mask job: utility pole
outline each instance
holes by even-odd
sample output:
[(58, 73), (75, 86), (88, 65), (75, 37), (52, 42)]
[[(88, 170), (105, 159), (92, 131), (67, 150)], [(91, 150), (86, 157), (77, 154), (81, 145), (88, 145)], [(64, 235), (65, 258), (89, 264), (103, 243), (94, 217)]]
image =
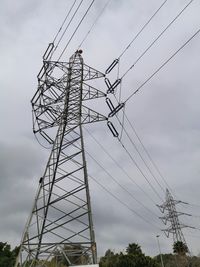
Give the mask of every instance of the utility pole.
[(26, 267), (47, 266), (47, 262), (53, 261), (56, 263), (64, 259), (70, 265), (97, 264), (97, 255), (94, 230), (93, 226), (86, 160), (85, 155), (82, 125), (107, 120), (106, 117), (91, 109), (86, 106), (87, 101), (96, 98), (105, 97), (104, 93), (84, 82), (104, 77), (104, 74), (83, 63), (82, 50), (77, 51), (73, 54), (68, 62), (51, 61), (50, 56), (53, 49), (53, 44), (50, 44), (43, 57), (43, 66), (38, 75), (38, 88), (31, 102), (33, 111), (33, 130), (36, 135), (40, 134), (52, 147), (50, 155), (43, 175), (39, 181), (39, 186), (31, 212), (22, 237), (19, 254), (15, 266)]
[(159, 251), (161, 263), (161, 266), (164, 267), (164, 265), (161, 251), (159, 239), (159, 235), (155, 236), (157, 237), (157, 240)]

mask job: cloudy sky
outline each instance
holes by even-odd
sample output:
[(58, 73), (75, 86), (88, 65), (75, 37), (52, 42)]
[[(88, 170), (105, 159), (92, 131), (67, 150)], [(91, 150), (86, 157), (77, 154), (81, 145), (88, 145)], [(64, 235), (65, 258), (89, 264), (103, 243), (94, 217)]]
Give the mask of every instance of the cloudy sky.
[[(13, 245), (19, 244), (24, 225), (31, 209), (39, 178), (44, 170), (49, 151), (42, 148), (37, 142), (32, 132), (32, 124), (30, 100), (37, 88), (37, 76), (42, 64), (42, 56), (47, 47), (48, 43), (52, 41), (66, 14), (72, 1), (60, 0), (21, 0), (17, 1), (2, 0), (0, 12), (0, 57), (1, 61), (0, 84), (0, 118), (1, 123), (0, 140), (0, 241), (7, 241)], [(128, 118), (134, 126), (139, 136), (177, 199), (190, 203), (190, 205), (179, 205), (176, 209), (195, 215), (192, 217), (181, 216), (180, 221), (200, 229), (200, 201), (199, 197), (200, 155), (200, 102), (200, 74), (200, 56), (199, 52), (200, 36), (197, 36), (185, 47), (133, 97), (126, 103), (125, 111)], [(99, 123), (88, 127), (84, 131), (87, 154), (88, 172), (125, 204), (118, 201), (95, 182), (90, 180), (91, 194), (97, 243), (100, 256), (108, 247), (117, 250), (125, 248), (129, 242), (138, 242), (147, 254), (155, 256), (158, 252), (156, 235), (160, 235), (161, 248), (163, 252), (170, 252), (172, 248), (172, 240), (165, 237), (161, 230), (165, 227), (158, 218), (161, 214), (155, 204), (163, 203), (149, 185), (117, 140), (113, 138), (105, 123)], [(104, 72), (114, 59), (118, 57), (132, 39), (161, 4), (162, 0), (110, 0), (106, 9), (82, 45), (84, 59), (87, 64)], [(122, 81), (121, 96), (123, 101), (135, 90), (166, 60), (200, 28), (200, 1), (194, 0), (182, 14), (144, 56), (135, 65)], [(152, 21), (139, 36), (120, 60), (119, 77), (130, 67), (150, 44), (190, 1), (186, 0), (168, 0)], [(62, 58), (67, 61), (70, 56), (77, 48), (107, 1), (103, 0), (96, 0), (88, 15), (75, 35)], [(155, 190), (164, 199), (165, 195), (139, 156), (133, 145), (123, 132), (122, 140), (132, 156)], [(165, 190), (166, 185), (150, 161), (129, 124), (126, 120), (124, 126), (142, 156), (154, 175)], [(196, 255), (200, 252), (199, 240), (200, 230), (183, 229), (190, 250)], [(90, 2), (85, 0), (79, 14), (65, 35), (56, 54), (61, 52)], [(108, 110), (105, 101), (99, 100), (98, 109), (107, 116)], [(96, 86), (105, 92), (106, 88), (104, 82), (97, 82)], [(112, 81), (117, 78), (116, 69), (108, 76)], [(112, 155), (111, 159), (93, 137)], [(107, 173), (88, 155), (90, 154), (101, 164)], [(139, 213), (146, 221), (133, 214), (130, 209)], [(117, 122), (113, 120), (117, 130), (121, 130)], [(112, 178), (113, 178), (127, 190), (122, 189)], [(139, 204), (133, 197), (144, 205)]]

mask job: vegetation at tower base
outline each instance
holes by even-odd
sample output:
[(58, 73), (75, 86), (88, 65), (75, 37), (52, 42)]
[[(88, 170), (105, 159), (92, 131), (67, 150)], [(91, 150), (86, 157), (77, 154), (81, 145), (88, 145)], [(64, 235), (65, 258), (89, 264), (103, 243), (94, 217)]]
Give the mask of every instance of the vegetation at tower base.
[[(87, 265), (89, 261), (89, 255), (85, 253), (80, 256), (80, 251), (82, 251), (81, 245), (71, 246), (73, 245), (64, 245), (64, 250), (67, 256), (67, 251), (76, 251), (77, 249), (77, 255), (75, 252), (73, 256), (68, 256), (68, 261), (66, 258), (63, 253), (60, 252), (58, 256), (53, 258), (51, 261), (52, 266), (55, 266), (55, 263), (57, 263), (57, 266), (62, 267), (68, 267), (69, 265), (69, 261), (74, 263), (77, 265)], [(48, 264), (48, 267), (51, 267), (51, 265), (49, 266)]]
[(130, 243), (126, 249), (126, 253), (125, 254), (121, 252), (116, 254), (112, 251), (110, 249), (106, 251), (105, 256), (100, 259), (100, 264), (99, 262), (100, 267), (159, 267), (158, 262), (150, 257), (145, 255), (142, 251), (141, 247), (137, 244), (133, 243), (131, 245)]
[[(101, 267), (162, 267), (160, 259), (160, 254), (153, 258), (148, 256), (147, 256), (143, 253), (141, 248), (138, 244), (132, 243), (127, 246), (125, 254), (124, 252), (115, 253), (110, 249), (108, 249), (103, 257), (101, 257), (99, 265)], [(185, 255), (171, 254), (162, 254), (164, 265), (166, 267), (200, 267), (200, 257), (198, 256), (189, 257)]]
[[(82, 251), (81, 245), (71, 246), (73, 245), (64, 245), (63, 248), (64, 253), (60, 252), (62, 251), (57, 251), (56, 256), (53, 257), (47, 261), (48, 260), (40, 260), (36, 262), (34, 260), (26, 263), (27, 264), (21, 265), (24, 267), (28, 267), (29, 265), (32, 267), (67, 267), (71, 266), (75, 264), (78, 266), (86, 265), (90, 263), (92, 264), (93, 263), (89, 262), (89, 255), (85, 253), (80, 256), (80, 251)], [(71, 251), (77, 251), (72, 257), (71, 252)], [(67, 255), (69, 251), (70, 256), (67, 256)], [(68, 263), (70, 262), (73, 262), (73, 264)], [(64, 254), (65, 252), (65, 256)]]
[(190, 262), (190, 261), (189, 257), (185, 256), (187, 255), (185, 254), (189, 252), (187, 245), (184, 242), (180, 241), (176, 241), (175, 243), (174, 241), (173, 248), (173, 252), (178, 256), (176, 256), (176, 260), (179, 265), (185, 267), (186, 265), (186, 267), (191, 265)]
[[(125, 252), (114, 253), (111, 249), (106, 250), (105, 256), (101, 257), (99, 265), (102, 267), (162, 267), (160, 260), (160, 254), (153, 258), (148, 256), (143, 253), (141, 247), (137, 244), (133, 243), (128, 245)], [(185, 255), (180, 255), (176, 254), (162, 254), (164, 265), (166, 267), (200, 267), (200, 254), (197, 256), (188, 257)], [(0, 267), (14, 267), (15, 260), (17, 256), (19, 248), (17, 247), (11, 250), (11, 246), (7, 243), (0, 242)], [(59, 253), (57, 257), (54, 257), (48, 261), (46, 261), (44, 266), (44, 261), (40, 260), (37, 264), (32, 266), (36, 267), (40, 266), (47, 267), (69, 267), (69, 265), (65, 258), (63, 254)], [(77, 261), (77, 265), (84, 265), (85, 260), (86, 260), (84, 255), (81, 260)], [(66, 252), (71, 247), (65, 247)], [(30, 265), (32, 264), (29, 261), (28, 265), (26, 263), (26, 267)]]
[(2, 242), (0, 242), (0, 267), (13, 267), (19, 250), (19, 248), (17, 247), (12, 250), (11, 251), (11, 246), (9, 244)]
[(188, 253), (189, 252), (188, 249), (187, 245), (184, 243), (180, 241), (178, 241), (174, 243), (173, 248), (173, 252), (179, 255), (185, 256), (187, 252)]

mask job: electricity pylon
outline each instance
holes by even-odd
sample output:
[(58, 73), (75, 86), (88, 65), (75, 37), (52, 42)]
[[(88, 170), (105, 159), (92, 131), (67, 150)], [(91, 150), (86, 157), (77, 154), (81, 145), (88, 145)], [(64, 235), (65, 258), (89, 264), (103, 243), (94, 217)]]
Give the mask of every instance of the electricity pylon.
[(43, 66), (38, 75), (38, 89), (32, 100), (33, 116), (33, 128), (35, 134), (40, 134), (53, 146), (45, 170), (44, 174), (39, 181), (39, 186), (31, 213), (24, 231), (17, 260), (15, 266), (25, 267), (29, 266), (47, 266), (47, 262), (53, 260), (58, 263), (61, 257), (65, 259), (69, 265), (94, 264), (97, 262), (95, 238), (92, 219), (91, 207), (87, 172), (82, 129), (83, 124), (91, 123), (106, 120), (107, 118), (82, 104), (87, 100), (96, 98), (105, 97), (104, 93), (85, 83), (85, 81), (104, 77), (104, 74), (84, 64), (80, 49), (70, 58), (69, 63), (65, 62), (58, 62), (49, 60), (51, 52), (54, 44), (50, 44), (43, 58)]
[(180, 203), (188, 204), (182, 201), (174, 200), (168, 189), (166, 189), (166, 201), (161, 205), (157, 205), (160, 209), (162, 213), (165, 213), (165, 216), (161, 217), (160, 218), (166, 226), (168, 222), (170, 224), (168, 228), (163, 230), (168, 238), (171, 233), (173, 237), (173, 242), (175, 243), (179, 241), (187, 246), (182, 230), (182, 228), (188, 227), (190, 226), (185, 225), (180, 223), (179, 218), (179, 216), (183, 215), (187, 215), (190, 216), (190, 214), (183, 213), (176, 210), (176, 206), (179, 202)]

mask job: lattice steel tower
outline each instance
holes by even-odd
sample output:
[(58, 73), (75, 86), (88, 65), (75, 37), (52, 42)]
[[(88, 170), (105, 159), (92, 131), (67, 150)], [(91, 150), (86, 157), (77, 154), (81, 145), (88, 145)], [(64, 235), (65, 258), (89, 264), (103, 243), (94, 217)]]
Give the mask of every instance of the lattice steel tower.
[(45, 170), (44, 175), (40, 178), (38, 191), (36, 196), (31, 214), (24, 231), (21, 243), (19, 255), (15, 266), (47, 266), (47, 262), (53, 260), (59, 263), (59, 259), (64, 257), (69, 265), (93, 264), (97, 262), (96, 255), (96, 246), (92, 218), (90, 198), (82, 129), (82, 124), (91, 123), (104, 120), (107, 118), (82, 104), (89, 100), (105, 96), (104, 93), (85, 83), (87, 81), (98, 78), (104, 77), (104, 74), (90, 67), (83, 63), (83, 59), (81, 55), (82, 51), (78, 51), (70, 58), (69, 62), (58, 62), (49, 60), (54, 44), (50, 44), (43, 58), (43, 66), (38, 75), (38, 89), (32, 100), (33, 114), (33, 128), (35, 134), (40, 134), (53, 146)]
[(187, 225), (181, 224), (179, 220), (179, 216), (184, 215), (190, 215), (185, 213), (179, 212), (176, 210), (176, 206), (178, 203), (182, 203), (186, 204), (185, 202), (174, 200), (168, 189), (166, 189), (166, 201), (162, 205), (158, 205), (162, 213), (165, 213), (165, 216), (161, 217), (160, 218), (166, 226), (168, 222), (170, 224), (168, 228), (163, 230), (167, 237), (171, 234), (173, 235), (173, 239), (174, 243), (178, 241), (179, 241), (186, 245), (187, 246), (182, 230), (182, 228), (188, 227)]

